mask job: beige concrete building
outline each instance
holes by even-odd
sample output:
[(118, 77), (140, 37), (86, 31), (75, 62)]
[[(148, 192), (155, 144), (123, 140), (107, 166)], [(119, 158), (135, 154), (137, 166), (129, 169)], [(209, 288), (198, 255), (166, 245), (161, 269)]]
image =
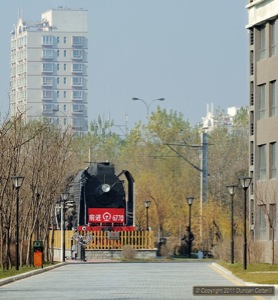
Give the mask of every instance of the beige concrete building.
[(81, 135), (87, 132), (88, 126), (87, 106), (88, 96), (87, 88), (88, 76), (88, 39), (87, 10), (80, 9), (76, 10), (60, 7), (42, 13), (40, 21), (27, 21), (20, 18), (11, 32), (10, 63), (10, 115), (14, 116), (19, 112), (24, 114), (26, 121), (37, 119), (43, 119), (58, 126), (64, 130), (68, 127), (73, 135)]
[(247, 5), (248, 15), (248, 22), (247, 27), (249, 34), (249, 101), (250, 123), (250, 168), (250, 175), (253, 179), (252, 185), (249, 189), (250, 202), (249, 203), (249, 219), (251, 236), (255, 241), (260, 241), (261, 245), (253, 255), (261, 256), (261, 260), (267, 262), (272, 262), (273, 246), (272, 239), (277, 240), (277, 209), (278, 191), (277, 168), (278, 115), (277, 106), (278, 57), (277, 52), (277, 32), (278, 0), (250, 0)]

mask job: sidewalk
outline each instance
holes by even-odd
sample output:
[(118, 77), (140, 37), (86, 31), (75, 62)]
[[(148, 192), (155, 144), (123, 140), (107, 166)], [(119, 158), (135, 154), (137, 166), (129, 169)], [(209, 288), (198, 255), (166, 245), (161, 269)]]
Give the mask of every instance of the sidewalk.
[(62, 262), (57, 264), (43, 268), (38, 269), (34, 270), (24, 273), (9, 277), (2, 279), (0, 279), (0, 286), (2, 286), (9, 283), (25, 278), (38, 274), (51, 270), (52, 270), (59, 267), (64, 265), (68, 263), (64, 262)]

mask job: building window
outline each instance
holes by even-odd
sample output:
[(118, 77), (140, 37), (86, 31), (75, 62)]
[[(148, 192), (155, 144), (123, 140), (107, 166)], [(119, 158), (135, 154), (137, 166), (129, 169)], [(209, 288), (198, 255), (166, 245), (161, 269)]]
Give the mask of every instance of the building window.
[(266, 108), (266, 85), (264, 84), (259, 86), (258, 85), (259, 91), (259, 115), (260, 119), (261, 119), (265, 118)]
[(272, 143), (270, 143), (270, 178), (276, 178), (276, 142)]
[(64, 37), (64, 43), (68, 42), (67, 41), (67, 37)]
[(84, 78), (80, 77), (73, 77), (72, 80), (72, 85), (75, 86), (82, 86), (83, 82), (82, 84), (82, 79)]
[(76, 127), (80, 127), (81, 125), (81, 119), (79, 118), (73, 118), (72, 123), (73, 121), (73, 126)]
[(60, 37), (57, 37), (57, 43), (61, 42), (60, 41)]
[(67, 78), (65, 76), (63, 80), (64, 82), (65, 85), (67, 82)]
[(67, 121), (65, 117), (64, 119), (64, 125), (66, 126), (67, 125)]
[(52, 86), (53, 84), (53, 78), (51, 77), (43, 77), (43, 85), (46, 86)]
[(73, 112), (83, 112), (83, 105), (74, 104), (72, 107)]
[(56, 94), (56, 95), (58, 99), (60, 94), (58, 90)]
[(64, 69), (66, 72), (67, 67), (66, 63), (65, 65), (64, 63)]
[(50, 46), (53, 45), (53, 36), (43, 36), (42, 39), (42, 45)]
[(59, 111), (59, 104), (54, 104), (52, 107), (52, 111)]
[(57, 84), (59, 84), (59, 80), (60, 81), (58, 76), (56, 82), (57, 80)]
[(67, 53), (66, 49), (65, 51), (64, 49), (64, 57), (66, 57)]
[(252, 51), (250, 51), (250, 75), (254, 75), (254, 52)]
[(43, 107), (43, 112), (51, 112), (52, 110), (52, 105), (50, 104), (44, 104)]
[(265, 180), (266, 178), (266, 144), (259, 146), (259, 179), (261, 180)]
[(60, 50), (57, 50), (57, 57), (61, 56), (60, 55)]
[(271, 83), (270, 81), (270, 89), (269, 93), (270, 103), (270, 116), (275, 116), (276, 114), (276, 81), (272, 81)]
[(254, 83), (252, 80), (250, 83), (250, 104), (251, 106), (254, 105)]
[(72, 95), (73, 100), (82, 100), (82, 91), (74, 91), (73, 90)]
[(270, 30), (269, 28), (270, 32), (270, 56), (274, 56), (276, 53), (276, 22), (274, 21), (270, 23)]
[(64, 98), (66, 98), (66, 96), (67, 92), (65, 90), (63, 93)]
[(254, 45), (254, 31), (252, 27), (249, 31), (250, 43), (250, 45)]
[(67, 105), (65, 104), (64, 103), (63, 108), (64, 112), (68, 111), (67, 110)]
[(73, 36), (72, 39), (72, 44), (75, 46), (82, 46), (83, 44), (83, 37), (81, 36)]
[(53, 99), (53, 92), (50, 90), (43, 90), (43, 99)]
[(83, 57), (83, 51), (81, 50), (73, 50), (72, 53), (72, 58), (75, 59), (82, 59)]
[(57, 69), (58, 72), (60, 68), (60, 67), (58, 63), (56, 67)]
[[(273, 234), (274, 232), (274, 240), (276, 240), (276, 204), (274, 203), (269, 205), (269, 214), (270, 228), (270, 232), (269, 237), (270, 235), (270, 240), (272, 240), (273, 238)], [(272, 231), (272, 229), (273, 227), (274, 231), (273, 233)]]
[(43, 63), (43, 72), (53, 72), (53, 64), (49, 63)]
[(265, 59), (266, 53), (266, 38), (265, 29), (265, 25), (263, 25), (258, 29), (259, 33), (259, 58), (261, 59)]
[(53, 50), (43, 50), (43, 54), (42, 55), (44, 59), (53, 59)]
[(266, 227), (265, 210), (265, 205), (259, 205), (258, 208), (258, 226), (259, 226), (258, 230), (259, 236), (259, 240), (266, 240)]
[(72, 66), (72, 70), (73, 72), (82, 73), (83, 69), (83, 65), (82, 64), (74, 63)]

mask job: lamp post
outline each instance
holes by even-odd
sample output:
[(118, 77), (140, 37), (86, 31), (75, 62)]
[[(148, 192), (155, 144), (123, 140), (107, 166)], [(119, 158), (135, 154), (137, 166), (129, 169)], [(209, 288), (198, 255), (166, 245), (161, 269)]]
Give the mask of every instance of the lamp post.
[(132, 100), (135, 101), (139, 101), (143, 102), (147, 110), (147, 115), (149, 115), (149, 109), (151, 104), (156, 101), (164, 101), (165, 99), (166, 98), (161, 98), (155, 99), (151, 101), (148, 103), (144, 100), (139, 98), (133, 97)]
[(186, 197), (187, 202), (189, 207), (189, 223), (187, 231), (188, 231), (187, 244), (188, 242), (188, 256), (191, 257), (192, 240), (191, 235), (191, 207), (193, 203), (194, 197)]
[(65, 262), (65, 202), (67, 201), (69, 194), (68, 192), (65, 192), (61, 194), (61, 261), (64, 262)]
[(23, 182), (24, 179), (25, 178), (19, 175), (16, 175), (11, 177), (14, 186), (16, 190), (16, 270), (19, 270), (19, 219), (19, 190)]
[(146, 200), (145, 202), (146, 214), (146, 229), (149, 230), (148, 213), (148, 210), (150, 206), (151, 202), (150, 200)]
[(238, 186), (236, 185), (230, 185), (226, 186), (231, 197), (231, 264), (234, 264), (234, 200), (234, 196), (237, 190)]
[[(41, 190), (40, 192), (41, 188), (41, 187), (37, 185), (35, 188), (36, 205), (38, 211), (38, 209), (40, 196)], [(37, 210), (37, 215), (35, 227), (36, 233), (36, 240), (39, 240), (39, 231), (38, 216), (38, 212)]]
[(242, 187), (244, 191), (244, 237), (243, 258), (243, 267), (245, 271), (247, 268), (247, 230), (246, 226), (247, 210), (247, 190), (251, 183), (252, 179), (251, 177), (244, 176), (240, 176), (239, 179)]

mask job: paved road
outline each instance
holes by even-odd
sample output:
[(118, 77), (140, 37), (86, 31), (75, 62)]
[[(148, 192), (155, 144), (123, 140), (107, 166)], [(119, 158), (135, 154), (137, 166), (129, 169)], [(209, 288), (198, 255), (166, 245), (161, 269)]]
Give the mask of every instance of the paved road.
[(229, 300), (234, 299), (239, 300), (254, 299), (272, 299), (272, 296), (263, 297), (261, 296), (203, 296), (193, 295), (193, 286), (241, 286), (243, 283), (231, 275), (222, 271), (216, 267), (217, 265), (207, 262), (185, 262), (181, 263), (74, 263), (65, 265), (43, 273), (0, 286), (0, 299), (31, 300), (67, 299), (82, 300), (88, 299), (97, 300), (103, 299), (108, 300), (122, 300), (126, 299), (149, 300), (156, 299), (175, 300), (192, 299), (196, 300), (203, 299), (224, 299)]

